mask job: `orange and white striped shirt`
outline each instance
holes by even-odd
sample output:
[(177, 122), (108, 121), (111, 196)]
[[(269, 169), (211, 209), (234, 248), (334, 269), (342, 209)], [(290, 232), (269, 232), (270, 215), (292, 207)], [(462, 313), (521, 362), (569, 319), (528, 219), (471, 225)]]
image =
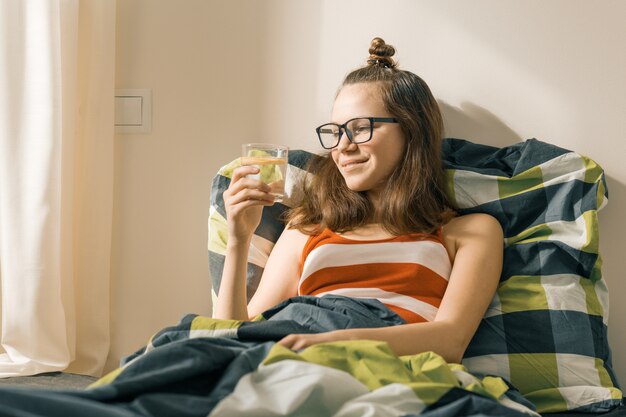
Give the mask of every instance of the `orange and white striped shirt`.
[(304, 247), (302, 257), (302, 269), (298, 289), (299, 295), (310, 295), (320, 297), (327, 294), (341, 295), (356, 298), (372, 298), (377, 299), (400, 316), (408, 323), (430, 321), (434, 319), (447, 286), (451, 271), (451, 262), (447, 251), (444, 246), (440, 229), (436, 235), (416, 233), (377, 240), (356, 240), (344, 237), (326, 229), (320, 235), (310, 236)]

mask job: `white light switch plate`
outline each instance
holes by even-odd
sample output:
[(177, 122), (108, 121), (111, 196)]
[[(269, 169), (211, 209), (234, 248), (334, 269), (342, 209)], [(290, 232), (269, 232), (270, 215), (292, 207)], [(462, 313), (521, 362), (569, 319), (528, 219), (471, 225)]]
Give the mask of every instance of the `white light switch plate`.
[(115, 132), (124, 134), (141, 133), (151, 133), (152, 117), (152, 91), (149, 89), (120, 89), (115, 91)]

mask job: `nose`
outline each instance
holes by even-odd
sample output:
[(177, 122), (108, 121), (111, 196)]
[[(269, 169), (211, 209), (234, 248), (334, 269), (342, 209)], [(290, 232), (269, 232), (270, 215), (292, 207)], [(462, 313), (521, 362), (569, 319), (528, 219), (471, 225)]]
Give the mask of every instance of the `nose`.
[(347, 133), (344, 129), (343, 133), (340, 138), (339, 142), (337, 146), (337, 150), (341, 152), (350, 151), (354, 151), (357, 147), (357, 145), (352, 142), (349, 138)]

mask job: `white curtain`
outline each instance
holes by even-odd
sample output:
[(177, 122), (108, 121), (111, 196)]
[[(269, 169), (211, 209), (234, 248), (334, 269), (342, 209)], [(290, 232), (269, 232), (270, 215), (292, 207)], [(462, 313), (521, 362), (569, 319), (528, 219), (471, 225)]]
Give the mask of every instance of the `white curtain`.
[(83, 374), (100, 375), (109, 350), (109, 288), (113, 193), (113, 138), (115, 19), (115, 0), (0, 0), (0, 273), (2, 306), (0, 377), (27, 375), (60, 370)]

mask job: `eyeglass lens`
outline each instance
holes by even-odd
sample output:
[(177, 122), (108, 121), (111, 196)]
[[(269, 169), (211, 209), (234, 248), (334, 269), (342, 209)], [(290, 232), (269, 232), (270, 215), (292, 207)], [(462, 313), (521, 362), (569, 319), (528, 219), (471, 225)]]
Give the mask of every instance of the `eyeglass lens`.
[[(345, 126), (345, 130), (348, 137), (353, 143), (361, 143), (369, 141), (371, 139), (372, 131), (372, 121), (367, 118), (351, 119)], [(322, 143), (325, 148), (331, 148), (337, 146), (341, 138), (342, 134), (341, 129), (344, 127), (334, 124), (328, 124), (321, 126), (318, 130), (318, 134)]]

